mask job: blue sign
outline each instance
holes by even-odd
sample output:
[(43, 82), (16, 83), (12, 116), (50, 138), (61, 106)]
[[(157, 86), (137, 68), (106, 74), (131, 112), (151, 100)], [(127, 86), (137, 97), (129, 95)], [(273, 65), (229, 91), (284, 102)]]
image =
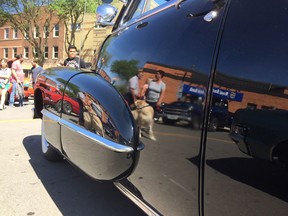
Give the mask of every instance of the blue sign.
[[(228, 90), (224, 90), (219, 88), (213, 88), (213, 95), (217, 97), (224, 98), (230, 100), (241, 102), (243, 98), (243, 93), (236, 92)], [(183, 91), (181, 92), (191, 94), (198, 96), (202, 96), (202, 98), (205, 94), (205, 89), (203, 88), (192, 86), (191, 86), (184, 84), (183, 87)]]

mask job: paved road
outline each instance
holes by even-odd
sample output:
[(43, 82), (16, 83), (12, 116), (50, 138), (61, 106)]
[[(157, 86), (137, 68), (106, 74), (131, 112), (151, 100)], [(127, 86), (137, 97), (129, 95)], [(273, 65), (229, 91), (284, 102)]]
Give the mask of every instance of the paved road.
[(45, 160), (41, 153), (40, 136), (40, 132), (41, 120), (36, 119), (32, 120), (32, 110), (33, 106), (30, 102), (23, 107), (8, 108), (0, 112), (0, 126), (1, 130), (0, 145), (0, 216), (23, 216), (27, 215), (50, 216), (66, 215), (69, 216), (83, 216), (98, 215), (102, 216), (125, 215), (144, 215), (142, 211), (137, 207), (112, 185), (108, 183), (99, 183), (86, 176), (66, 162), (53, 163)]

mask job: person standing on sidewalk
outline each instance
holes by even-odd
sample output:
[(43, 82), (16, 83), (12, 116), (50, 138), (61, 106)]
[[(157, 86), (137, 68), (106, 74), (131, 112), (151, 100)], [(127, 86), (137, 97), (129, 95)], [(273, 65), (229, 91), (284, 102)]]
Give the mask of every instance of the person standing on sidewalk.
[(4, 59), (4, 58), (0, 60), (0, 91), (1, 97), (0, 106), (0, 110), (2, 110), (6, 107), (5, 106), (6, 93), (10, 85), (9, 81), (11, 74), (11, 70), (12, 69), (8, 68), (7, 61), (7, 59)]
[(38, 66), (38, 61), (39, 60), (35, 59), (31, 62), (32, 66), (32, 70), (31, 68), (32, 76), (32, 81), (33, 87), (34, 89), (34, 85), (37, 77), (39, 73), (40, 73), (44, 70), (43, 69), (39, 64)]
[(76, 46), (72, 45), (71, 44), (68, 48), (68, 57), (64, 62), (64, 66), (71, 67), (78, 69), (82, 68), (86, 68), (86, 64), (85, 64), (84, 60), (77, 56), (77, 50)]
[[(22, 65), (23, 59), (23, 58), (22, 54), (18, 54), (17, 56), (16, 54), (16, 59), (12, 64), (12, 68), (11, 66), (12, 71), (12, 75), (10, 79), (10, 81), (12, 84), (12, 91), (9, 100), (9, 105), (10, 107), (14, 107), (15, 97), (16, 92), (18, 83), (22, 84), (23, 87), (24, 77), (25, 76)], [(19, 106), (23, 106), (24, 98), (20, 97), (22, 98), (19, 98)]]

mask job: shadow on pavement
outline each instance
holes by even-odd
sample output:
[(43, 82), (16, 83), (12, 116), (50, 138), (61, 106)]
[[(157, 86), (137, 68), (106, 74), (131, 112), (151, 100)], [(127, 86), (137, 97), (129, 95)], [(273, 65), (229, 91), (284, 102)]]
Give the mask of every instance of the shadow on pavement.
[(63, 215), (75, 216), (82, 215), (92, 215), (111, 216), (115, 215), (119, 216), (134, 215), (140, 216), (145, 214), (125, 196), (111, 183), (104, 183), (98, 182), (87, 176), (65, 161), (61, 162), (50, 162), (45, 159), (41, 151), (41, 135), (35, 135), (24, 138), (23, 143), (31, 159), (29, 161), (38, 177), (41, 181), (54, 202)]

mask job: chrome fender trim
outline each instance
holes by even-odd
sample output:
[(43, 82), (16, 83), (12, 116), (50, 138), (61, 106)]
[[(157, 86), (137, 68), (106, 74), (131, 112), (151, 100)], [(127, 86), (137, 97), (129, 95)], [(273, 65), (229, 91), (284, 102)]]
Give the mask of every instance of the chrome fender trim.
[(151, 216), (161, 216), (161, 214), (157, 212), (153, 209), (147, 204), (141, 200), (135, 195), (120, 183), (118, 182), (114, 182), (114, 185), (126, 196), (140, 208), (148, 215)]
[(87, 130), (81, 127), (71, 123), (67, 121), (62, 119), (55, 115), (44, 109), (41, 111), (43, 115), (48, 117), (48, 118), (54, 120), (52, 121), (57, 121), (57, 123), (66, 128), (79, 134), (79, 135), (89, 139), (106, 148), (116, 152), (123, 153), (130, 153), (134, 151), (134, 149), (132, 147), (123, 145), (113, 142)]

